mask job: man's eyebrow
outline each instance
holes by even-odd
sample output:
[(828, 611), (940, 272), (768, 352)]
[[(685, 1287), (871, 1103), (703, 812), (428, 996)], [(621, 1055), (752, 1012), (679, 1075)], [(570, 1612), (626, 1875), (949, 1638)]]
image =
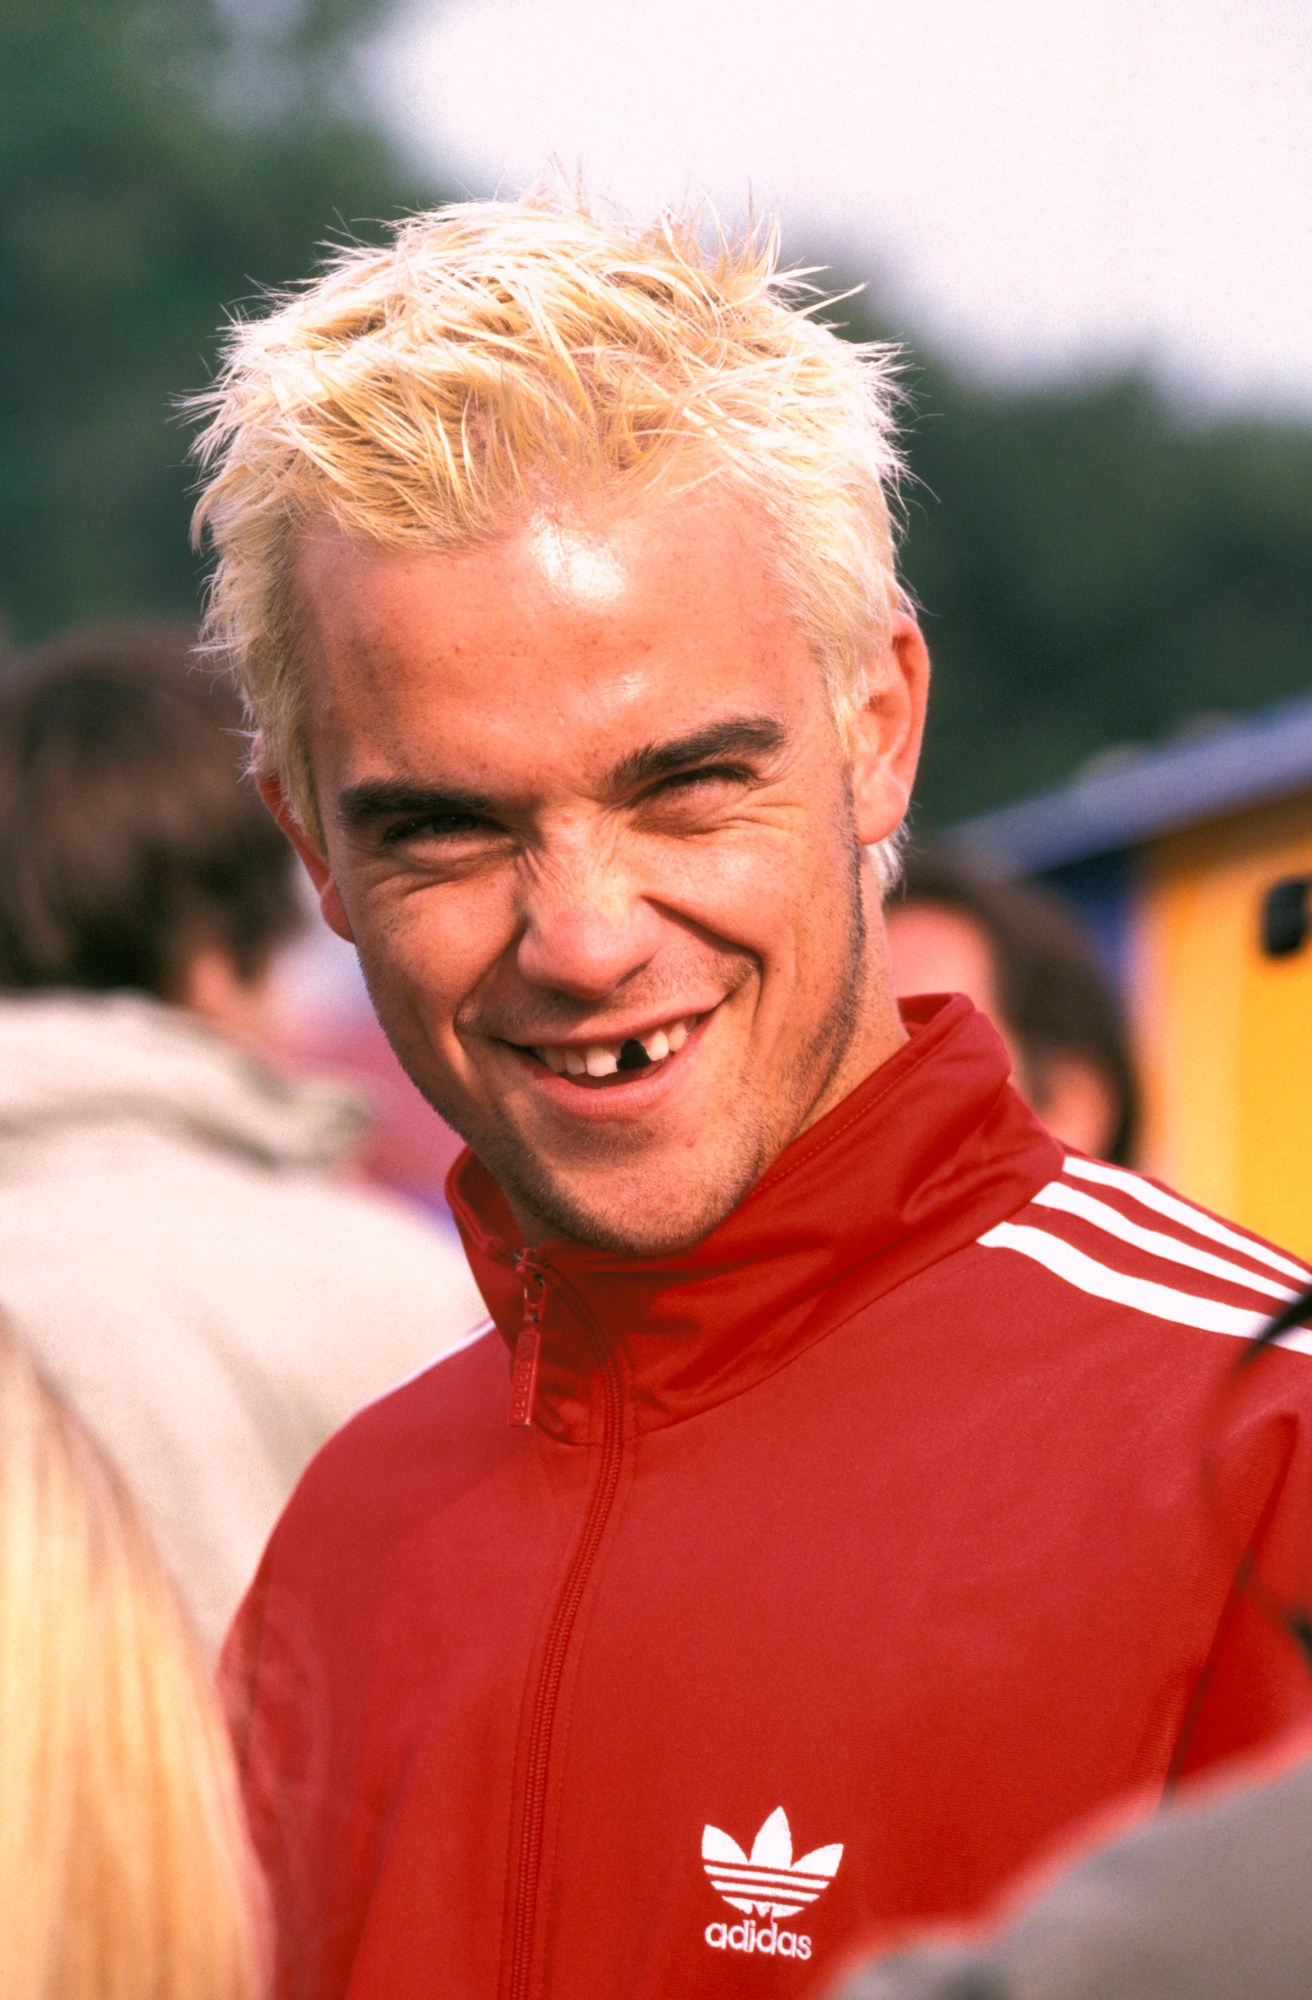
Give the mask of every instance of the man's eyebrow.
[[(606, 786), (614, 793), (620, 793), (702, 763), (737, 756), (766, 756), (779, 750), (786, 741), (786, 730), (776, 719), (764, 716), (731, 717), (682, 737), (648, 745), (623, 757), (609, 772)], [(366, 780), (343, 789), (336, 804), (336, 818), (347, 832), (363, 833), (388, 818), (432, 818), (484, 815), (493, 809), (489, 795), (445, 787), (431, 787), (404, 781)]]
[(365, 832), (382, 820), (389, 818), (430, 818), (478, 815), (488, 811), (490, 802), (485, 795), (419, 785), (398, 781), (366, 781), (348, 787), (339, 795), (336, 810), (339, 823), (349, 832)]
[(682, 737), (643, 747), (620, 760), (609, 773), (608, 786), (614, 792), (619, 793), (699, 764), (736, 756), (766, 756), (783, 748), (787, 733), (782, 724), (769, 716), (742, 716), (729, 718)]

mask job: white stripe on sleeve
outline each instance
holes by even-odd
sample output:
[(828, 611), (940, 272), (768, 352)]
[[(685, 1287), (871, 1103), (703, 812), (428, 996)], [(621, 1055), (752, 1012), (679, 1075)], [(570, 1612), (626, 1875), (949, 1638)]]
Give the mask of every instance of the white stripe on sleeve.
[[(1266, 1315), (1245, 1311), (1214, 1300), (1203, 1299), (1157, 1282), (1134, 1277), (1103, 1265), (1060, 1238), (1032, 1226), (1002, 1222), (977, 1239), (982, 1246), (1012, 1249), (1036, 1262), (1084, 1293), (1179, 1324), (1244, 1339), (1252, 1338), (1266, 1322)], [(1302, 1328), (1283, 1337), (1280, 1345), (1312, 1354), (1312, 1332)]]
[(1073, 1155), (1064, 1161), (1064, 1172), (1077, 1178), (1116, 1188), (1196, 1234), (1209, 1238), (1289, 1276), (1300, 1288), (1312, 1281), (1312, 1271), (1293, 1259), (1223, 1223), (1192, 1204), (1156, 1186), (1137, 1173)]
[(1033, 1197), (1035, 1204), (1076, 1215), (1123, 1241), (1153, 1255), (1284, 1302), (1298, 1295), (1293, 1288), (1163, 1232), (1139, 1225), (1108, 1204), (1061, 1181), (1051, 1182)]

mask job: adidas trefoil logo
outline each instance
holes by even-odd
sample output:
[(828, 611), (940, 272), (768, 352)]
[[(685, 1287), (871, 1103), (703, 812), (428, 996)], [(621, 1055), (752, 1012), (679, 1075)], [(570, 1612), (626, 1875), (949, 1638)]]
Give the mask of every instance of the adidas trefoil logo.
[(811, 1956), (811, 1940), (791, 1930), (780, 1931), (776, 1920), (794, 1918), (821, 1895), (838, 1871), (845, 1848), (839, 1842), (818, 1848), (793, 1861), (791, 1829), (782, 1806), (770, 1814), (756, 1835), (749, 1857), (727, 1833), (709, 1824), (703, 1829), (702, 1861), (710, 1883), (731, 1907), (752, 1917), (770, 1918), (769, 1925), (715, 1923), (706, 1928), (706, 1942), (716, 1948), (806, 1958)]

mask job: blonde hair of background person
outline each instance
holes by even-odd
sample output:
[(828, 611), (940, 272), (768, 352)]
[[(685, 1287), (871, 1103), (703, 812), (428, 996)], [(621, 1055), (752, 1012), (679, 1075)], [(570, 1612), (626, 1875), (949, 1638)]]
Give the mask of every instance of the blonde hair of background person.
[(107, 1456), (44, 1381), (6, 1324), (0, 1318), (0, 1957), (4, 2000), (255, 2000), (264, 1985), (258, 1889), (242, 1823), (229, 1748), (199, 1653), (160, 1560)]
[[(889, 495), (900, 471), (892, 424), (893, 350), (845, 342), (796, 307), (806, 282), (779, 270), (777, 233), (758, 229), (741, 242), (700, 242), (696, 219), (665, 216), (646, 228), (594, 211), (582, 197), (541, 195), (516, 203), (458, 204), (402, 222), (388, 247), (340, 250), (311, 289), (284, 293), (270, 316), (231, 328), (219, 377), (192, 405), (208, 422), (196, 450), (209, 479), (194, 517), (197, 540), (209, 534), (216, 552), (206, 643), (236, 671), (261, 738), (261, 760), (281, 781), (306, 832), (321, 834), (304, 737), (295, 612), (289, 586), (298, 529), (312, 517), (384, 547), (453, 550), (490, 539), (517, 519), (595, 489), (670, 494), (714, 478), (743, 493), (764, 518), (793, 611), (825, 677), (845, 741), (865, 698), (867, 661), (882, 657), (899, 596)], [(874, 852), (882, 887), (890, 886), (897, 869), (895, 835)]]

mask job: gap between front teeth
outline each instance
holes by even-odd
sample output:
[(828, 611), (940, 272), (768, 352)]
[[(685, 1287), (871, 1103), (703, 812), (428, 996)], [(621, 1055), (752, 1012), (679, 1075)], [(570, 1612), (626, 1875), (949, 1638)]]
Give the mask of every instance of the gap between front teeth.
[(618, 1073), (620, 1053), (628, 1040), (638, 1040), (646, 1052), (649, 1064), (656, 1064), (683, 1047), (697, 1017), (693, 1017), (672, 1024), (669, 1030), (658, 1029), (645, 1037), (629, 1037), (619, 1042), (581, 1046), (538, 1046), (534, 1052), (555, 1074), (584, 1075), (597, 1079)]

